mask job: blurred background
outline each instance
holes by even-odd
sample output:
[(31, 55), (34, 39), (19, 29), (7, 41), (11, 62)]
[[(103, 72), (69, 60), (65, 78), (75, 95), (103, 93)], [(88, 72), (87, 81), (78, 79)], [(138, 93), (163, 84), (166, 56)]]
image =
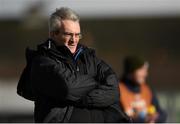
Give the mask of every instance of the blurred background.
[(81, 42), (96, 49), (98, 56), (110, 64), (115, 71), (120, 76), (122, 72), (122, 61), (125, 56), (130, 55), (137, 55), (145, 57), (150, 62), (150, 74), (147, 82), (156, 90), (162, 108), (166, 110), (168, 114), (168, 122), (180, 122), (180, 72), (179, 74), (180, 66), (180, 0), (97, 0), (18, 0), (0, 0), (0, 122), (33, 122), (34, 103), (22, 98), (16, 94), (16, 89), (18, 81), (22, 71), (26, 64), (25, 57), (25, 48), (28, 46), (32, 48), (36, 48), (36, 45), (44, 41), (48, 38), (48, 16), (58, 8), (64, 6), (69, 7), (76, 11), (81, 16), (81, 25), (83, 37)]

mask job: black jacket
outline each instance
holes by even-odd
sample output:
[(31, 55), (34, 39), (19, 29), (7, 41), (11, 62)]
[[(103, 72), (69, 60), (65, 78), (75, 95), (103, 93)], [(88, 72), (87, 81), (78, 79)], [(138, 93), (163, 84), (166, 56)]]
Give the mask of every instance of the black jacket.
[[(56, 46), (53, 40), (49, 39), (44, 43), (39, 45), (35, 55), (33, 57), (31, 64), (29, 76), (29, 80), (32, 85), (32, 91), (34, 95), (35, 107), (35, 121), (38, 122), (129, 122), (128, 118), (121, 110), (119, 103), (118, 81), (116, 76), (112, 69), (103, 61), (97, 58), (94, 50), (87, 47), (79, 44), (76, 53), (73, 55), (66, 46)], [(26, 58), (32, 58), (31, 56)]]

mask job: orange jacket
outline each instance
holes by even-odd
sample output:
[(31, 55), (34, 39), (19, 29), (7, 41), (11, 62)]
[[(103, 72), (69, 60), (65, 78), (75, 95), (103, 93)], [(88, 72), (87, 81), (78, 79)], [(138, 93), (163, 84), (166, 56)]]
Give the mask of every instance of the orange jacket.
[(142, 84), (140, 87), (140, 93), (137, 93), (139, 94), (133, 92), (129, 90), (127, 86), (123, 83), (119, 83), (120, 95), (121, 93), (120, 98), (120, 102), (123, 108), (127, 115), (132, 116), (130, 117), (134, 117), (135, 115), (135, 110), (136, 112), (138, 111), (142, 111), (147, 112), (149, 106), (150, 107), (151, 105), (152, 97), (152, 93), (150, 89), (146, 84), (147, 83)]

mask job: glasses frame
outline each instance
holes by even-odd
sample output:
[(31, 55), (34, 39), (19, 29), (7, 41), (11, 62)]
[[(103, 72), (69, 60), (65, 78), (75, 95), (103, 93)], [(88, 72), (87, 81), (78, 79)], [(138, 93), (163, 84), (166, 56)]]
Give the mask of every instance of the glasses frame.
[(73, 39), (74, 36), (76, 39), (82, 39), (82, 34), (80, 33), (74, 33), (68, 32), (58, 31), (58, 33), (60, 33), (65, 37), (69, 39)]

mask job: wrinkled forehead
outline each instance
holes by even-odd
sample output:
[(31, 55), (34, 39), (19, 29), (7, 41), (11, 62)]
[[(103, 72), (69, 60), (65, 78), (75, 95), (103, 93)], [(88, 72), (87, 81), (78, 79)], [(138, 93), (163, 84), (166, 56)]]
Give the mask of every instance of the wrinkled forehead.
[(80, 33), (80, 26), (79, 21), (67, 20), (62, 20), (61, 23), (61, 29), (66, 32), (75, 33)]

